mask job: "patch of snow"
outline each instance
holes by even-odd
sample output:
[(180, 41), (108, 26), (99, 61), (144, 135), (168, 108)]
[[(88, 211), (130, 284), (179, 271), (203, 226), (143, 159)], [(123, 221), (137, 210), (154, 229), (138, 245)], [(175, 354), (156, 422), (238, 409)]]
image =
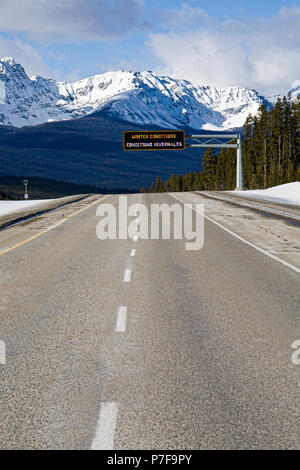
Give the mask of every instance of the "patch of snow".
[(4, 84), (1, 80), (0, 82), (0, 104), (5, 104), (6, 98), (6, 97), (5, 82)]
[(278, 203), (289, 205), (293, 205), (300, 206), (300, 182), (297, 181), (261, 190), (237, 191), (226, 191), (227, 193), (231, 193), (237, 196), (253, 198)]
[(48, 202), (52, 201), (54, 199), (47, 199), (43, 200), (39, 200), (9, 201), (0, 201), (0, 217), (6, 215), (20, 211), (26, 209), (35, 207)]
[[(300, 95), (300, 81), (296, 81), (293, 83), (293, 87), (289, 92), (291, 96), (291, 99), (293, 102), (297, 100)], [(275, 104), (276, 103), (278, 99), (283, 99), (283, 97), (288, 95), (288, 91), (287, 93), (279, 93), (272, 96), (267, 97), (267, 100), (273, 104)]]

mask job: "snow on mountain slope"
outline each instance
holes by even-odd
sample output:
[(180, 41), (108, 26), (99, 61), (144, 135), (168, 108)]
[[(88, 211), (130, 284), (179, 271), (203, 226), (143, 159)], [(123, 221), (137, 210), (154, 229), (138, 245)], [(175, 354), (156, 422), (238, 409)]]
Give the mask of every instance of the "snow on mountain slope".
[(118, 71), (105, 73), (71, 83), (54, 81), (37, 76), (29, 78), (21, 65), (14, 62), (13, 58), (3, 58), (0, 62), (0, 124), (20, 127), (39, 124), (55, 120), (71, 119), (87, 115), (96, 111), (104, 110), (112, 116), (134, 123), (167, 127), (190, 127), (195, 129), (216, 130), (224, 130), (241, 127), (249, 113), (256, 114), (261, 103), (268, 102), (255, 91), (241, 87), (224, 87), (198, 86), (187, 81), (174, 79), (167, 76), (159, 76), (151, 72), (130, 72)]
[[(293, 102), (297, 100), (300, 95), (300, 84), (290, 90), (289, 92), (291, 96), (291, 99)], [(283, 99), (283, 98), (286, 94), (286, 97), (288, 93), (280, 93), (269, 97), (267, 97), (267, 99), (270, 103), (274, 104), (276, 103), (278, 99)]]

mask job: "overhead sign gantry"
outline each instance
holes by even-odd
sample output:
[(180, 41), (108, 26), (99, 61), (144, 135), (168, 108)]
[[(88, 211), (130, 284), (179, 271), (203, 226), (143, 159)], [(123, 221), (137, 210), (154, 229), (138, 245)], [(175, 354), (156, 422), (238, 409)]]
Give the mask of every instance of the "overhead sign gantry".
[[(243, 171), (242, 143), (241, 134), (197, 134), (185, 135), (185, 131), (181, 130), (163, 130), (161, 131), (125, 131), (123, 134), (123, 147), (125, 151), (138, 150), (183, 150), (188, 147), (193, 148), (205, 148), (209, 147), (214, 148), (233, 148), (237, 150), (236, 190), (244, 190)], [(186, 138), (191, 140), (194, 142), (187, 144), (185, 140)]]
[[(191, 139), (196, 143), (186, 145), (187, 147), (198, 148), (233, 148), (237, 150), (237, 159), (236, 182), (236, 190), (244, 190), (243, 171), (242, 143), (241, 135), (240, 133), (234, 134), (227, 134), (195, 134), (185, 136)], [(233, 141), (237, 141), (234, 144)]]

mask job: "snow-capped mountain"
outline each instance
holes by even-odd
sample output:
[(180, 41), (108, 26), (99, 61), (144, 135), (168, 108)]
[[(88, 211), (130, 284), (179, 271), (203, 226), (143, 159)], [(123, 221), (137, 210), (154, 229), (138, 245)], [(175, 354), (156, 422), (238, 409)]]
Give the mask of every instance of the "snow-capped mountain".
[(152, 72), (127, 72), (121, 71), (109, 72), (71, 83), (55, 81), (37, 76), (29, 77), (22, 66), (10, 58), (3, 58), (0, 62), (0, 124), (18, 127), (37, 125), (46, 122), (77, 118), (99, 111), (104, 110), (111, 116), (134, 123), (150, 126), (150, 124), (165, 127), (189, 127), (194, 129), (217, 130), (226, 130), (242, 126), (249, 113), (255, 115), (262, 102), (270, 103), (253, 90), (241, 87), (225, 87), (199, 86), (186, 81), (158, 75)]
[[(293, 102), (298, 100), (298, 98), (300, 95), (300, 84), (291, 89), (289, 92), (291, 97), (291, 99)], [(288, 93), (279, 93), (272, 96), (266, 98), (270, 103), (274, 104), (276, 103), (278, 99), (282, 99), (283, 97), (288, 95)]]

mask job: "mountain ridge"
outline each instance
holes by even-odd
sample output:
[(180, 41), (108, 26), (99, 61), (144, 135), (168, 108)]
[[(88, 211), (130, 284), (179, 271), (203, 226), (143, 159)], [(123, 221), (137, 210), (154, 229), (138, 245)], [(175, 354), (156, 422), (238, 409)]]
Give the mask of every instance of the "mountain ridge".
[(138, 72), (129, 72), (119, 71), (100, 74), (70, 83), (36, 76), (29, 77), (22, 66), (9, 57), (0, 60), (0, 125), (19, 127), (32, 126), (49, 122), (80, 118), (99, 111), (104, 111), (114, 118), (141, 125), (155, 125), (166, 128), (171, 127), (180, 127), (215, 131), (220, 130), (224, 131), (242, 127), (249, 113), (256, 114), (260, 105), (265, 102), (268, 107), (272, 106), (270, 102), (254, 90), (241, 87), (217, 87), (196, 85), (186, 80), (172, 78), (168, 76), (160, 76), (150, 71)]
[[(0, 176), (7, 176), (11, 175), (29, 178), (32, 176), (41, 177), (79, 184), (86, 184), (104, 188), (138, 190), (144, 186), (150, 186), (158, 175), (167, 180), (172, 172), (179, 174), (200, 169), (204, 149), (187, 148), (187, 150), (123, 152), (123, 130), (144, 130), (144, 126), (141, 126), (110, 117), (107, 113), (101, 111), (77, 119), (57, 121), (34, 126), (28, 126), (20, 128), (5, 126), (0, 126)], [(153, 130), (160, 128), (153, 126)]]

